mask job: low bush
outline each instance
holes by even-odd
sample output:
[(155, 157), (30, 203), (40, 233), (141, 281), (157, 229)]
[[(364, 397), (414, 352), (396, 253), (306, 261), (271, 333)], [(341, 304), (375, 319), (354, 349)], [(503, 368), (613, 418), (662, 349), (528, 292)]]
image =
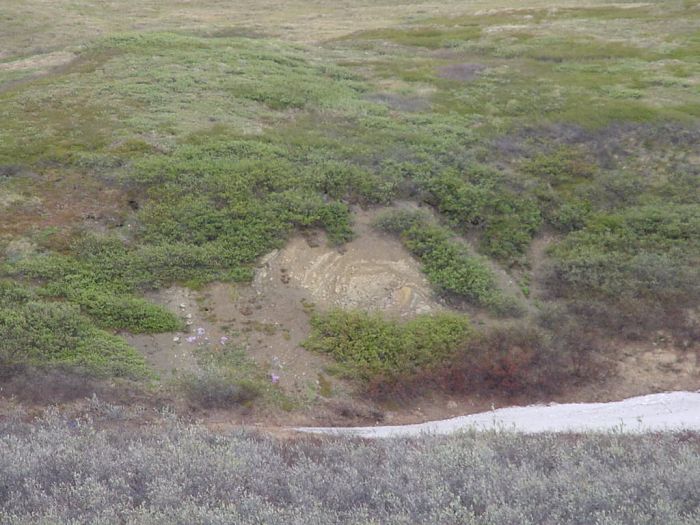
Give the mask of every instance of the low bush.
[(426, 315), (404, 322), (384, 319), (381, 315), (356, 311), (335, 310), (328, 313), (315, 315), (312, 319), (312, 333), (303, 345), (309, 350), (330, 354), (341, 366), (342, 371), (349, 376), (359, 378), (366, 382), (372, 380), (393, 384), (410, 377), (421, 371), (446, 363), (463, 341), (471, 336), (471, 329), (466, 317), (450, 314)]
[(173, 332), (184, 328), (183, 321), (167, 310), (146, 300), (128, 295), (123, 296), (105, 293), (93, 292), (79, 292), (75, 294), (69, 294), (69, 298), (74, 302), (80, 305), (82, 311), (93, 318), (103, 327), (119, 330), (126, 330), (133, 333), (154, 333)]
[(693, 525), (699, 522), (700, 442), (696, 433), (531, 435), (508, 432), (467, 432), (446, 437), (426, 436), (412, 439), (354, 440), (325, 437), (275, 437), (239, 431), (215, 432), (163, 416), (147, 427), (114, 422), (114, 408), (107, 407), (109, 413), (93, 415), (95, 421), (76, 420), (53, 411), (29, 423), (16, 416), (0, 420), (0, 523), (11, 525), (42, 523), (123, 523), (127, 524), (194, 523), (234, 523), (240, 525), (268, 523), (338, 525), (342, 524), (549, 525), (579, 525), (586, 523), (657, 525)]
[[(471, 338), (454, 350), (449, 362), (440, 367), (429, 370), (402, 386), (404, 392), (430, 390), (440, 391), (457, 395), (492, 392), (502, 396), (553, 394), (560, 391), (567, 384), (579, 379), (592, 380), (597, 372), (591, 363), (594, 354), (599, 348), (590, 337), (568, 337), (564, 331), (551, 332), (527, 325), (517, 325), (494, 328)], [(575, 334), (582, 335), (580, 331), (574, 330)]]
[(20, 365), (53, 366), (86, 370), (95, 375), (141, 378), (149, 375), (144, 359), (122, 339), (96, 328), (80, 311), (78, 307), (68, 303), (52, 302), (36, 299), (32, 291), (11, 283), (1, 283), (0, 290), (5, 301), (0, 308), (0, 364), (9, 367)]
[(465, 318), (452, 314), (426, 315), (404, 322), (388, 320), (377, 314), (338, 310), (312, 317), (312, 333), (304, 344), (308, 350), (330, 354), (337, 362), (337, 371), (349, 377), (362, 380), (366, 393), (375, 398), (409, 398), (432, 390), (461, 395), (493, 391), (506, 396), (526, 394), (555, 394), (568, 384), (595, 379), (603, 372), (600, 358), (606, 351), (600, 329), (581, 321), (574, 311), (564, 308), (549, 308), (543, 312), (539, 327), (521, 322), (492, 328), (481, 333), (475, 333)]
[(562, 146), (550, 153), (540, 153), (522, 162), (520, 169), (525, 173), (555, 187), (567, 186), (590, 179), (595, 175), (598, 169), (596, 165), (587, 160), (582, 151)]
[(401, 45), (423, 47), (431, 49), (437, 49), (443, 47), (457, 47), (464, 42), (476, 39), (480, 36), (481, 30), (477, 25), (467, 25), (454, 28), (443, 28), (421, 27), (402, 29), (382, 29), (365, 31), (352, 36), (355, 38), (365, 40), (373, 40), (390, 41)]
[(104, 239), (92, 238), (89, 243), (94, 251), (87, 251), (84, 246), (77, 248), (79, 258), (57, 255), (41, 256), (19, 261), (8, 268), (8, 274), (36, 282), (40, 285), (33, 293), (45, 298), (62, 299), (80, 307), (81, 312), (94, 320), (97, 326), (108, 329), (125, 330), (134, 333), (153, 333), (174, 331), (182, 328), (182, 320), (164, 308), (133, 295), (143, 288), (153, 286), (155, 281), (144, 264), (117, 239)]
[(541, 214), (536, 202), (531, 198), (520, 196), (509, 189), (501, 176), (487, 168), (475, 165), (468, 168), (464, 173), (448, 170), (426, 181), (425, 188), (429, 193), (428, 200), (442, 214), (463, 231), (468, 232), (476, 229), (481, 236), (480, 249), (484, 253), (509, 264), (515, 263), (524, 252), (542, 223)]
[(494, 391), (508, 395), (519, 394), (529, 390), (555, 391), (560, 388), (562, 371), (560, 366), (552, 362), (553, 352), (546, 335), (534, 328), (522, 326), (494, 329), (484, 334), (463, 349), (450, 367), (447, 388), (455, 392)]
[(464, 245), (452, 240), (449, 231), (439, 226), (431, 224), (428, 216), (419, 212), (398, 211), (385, 214), (378, 218), (375, 224), (377, 228), (399, 236), (407, 249), (421, 261), (423, 270), (431, 282), (439, 291), (467, 301), (475, 305), (487, 308), (500, 315), (518, 315), (521, 311), (514, 299), (504, 296), (497, 286), (495, 277), (484, 259), (471, 255)]
[[(629, 208), (614, 214), (599, 213), (588, 220), (585, 229), (571, 233), (560, 243), (552, 249), (552, 260), (547, 279), (551, 290), (558, 296), (578, 301), (603, 302), (618, 310), (619, 315), (612, 316), (619, 319), (626, 312), (637, 311), (638, 320), (649, 318), (666, 311), (671, 312), (695, 305), (700, 292), (698, 262), (700, 255), (700, 208), (696, 205), (667, 205)], [(599, 320), (604, 324), (610, 322), (606, 314)]]

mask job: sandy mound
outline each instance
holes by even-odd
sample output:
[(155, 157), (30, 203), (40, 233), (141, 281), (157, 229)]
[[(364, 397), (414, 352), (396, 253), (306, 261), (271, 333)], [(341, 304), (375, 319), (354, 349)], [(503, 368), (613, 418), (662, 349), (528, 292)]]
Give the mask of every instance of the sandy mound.
[(310, 238), (296, 237), (282, 250), (274, 252), (264, 259), (253, 286), (264, 294), (272, 288), (295, 288), (307, 293), (310, 300), (323, 309), (335, 307), (382, 311), (394, 315), (405, 317), (441, 309), (427, 280), (421, 272), (418, 262), (409, 255), (397, 239), (373, 231), (369, 224), (375, 214), (361, 211), (356, 217), (357, 238), (340, 248), (329, 247), (322, 235)]

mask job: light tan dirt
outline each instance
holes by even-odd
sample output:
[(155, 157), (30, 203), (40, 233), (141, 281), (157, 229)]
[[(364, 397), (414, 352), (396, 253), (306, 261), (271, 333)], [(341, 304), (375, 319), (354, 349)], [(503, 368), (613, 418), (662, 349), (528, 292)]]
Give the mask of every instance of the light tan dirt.
[(360, 210), (355, 214), (357, 238), (337, 249), (328, 246), (322, 233), (309, 238), (296, 237), (281, 251), (271, 256), (266, 264), (266, 269), (256, 277), (256, 285), (262, 289), (279, 288), (279, 282), (287, 282), (286, 289), (304, 290), (312, 301), (323, 309), (338, 307), (349, 309), (376, 310), (398, 317), (407, 317), (439, 310), (444, 308), (435, 296), (417, 261), (408, 253), (398, 240), (374, 231), (369, 224), (379, 211), (368, 212)]

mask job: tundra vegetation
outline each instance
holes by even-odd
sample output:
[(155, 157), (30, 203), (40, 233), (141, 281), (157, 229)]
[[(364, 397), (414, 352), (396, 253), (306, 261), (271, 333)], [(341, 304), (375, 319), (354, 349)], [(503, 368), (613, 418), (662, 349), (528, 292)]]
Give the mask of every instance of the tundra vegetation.
[[(267, 368), (234, 344), (197, 348), (197, 367), (166, 380), (124, 336), (168, 337), (188, 329), (185, 319), (148, 298), (174, 284), (197, 290), (213, 282), (250, 283), (258, 260), (296, 234), (319, 229), (339, 249), (356, 234), (353, 215), (358, 208), (385, 208), (373, 228), (399, 240), (419, 264), (446, 311), (399, 320), (374, 312), (321, 309), (307, 303), (310, 335), (303, 345), (333, 362), (325, 371), (347, 382), (358, 397), (394, 406), (421, 394), (529, 396), (592, 380), (614, 369), (621, 340), (651, 341), (661, 330), (679, 351), (696, 352), (700, 334), (700, 5), (697, 0), (662, 0), (651, 3), (558, 0), (388, 1), (287, 0), (98, 2), (93, 0), (4, 0), (0, 2), (0, 520), (3, 524), (116, 523), (599, 524), (699, 524), (700, 443), (696, 434), (521, 435), (497, 432), (374, 442), (209, 430), (151, 410), (182, 395), (194, 413), (294, 410), (306, 401), (288, 396), (272, 381)], [(12, 393), (26, 400), (62, 402), (99, 392), (125, 399), (129, 408), (91, 398), (82, 409), (10, 411)], [(319, 391), (327, 398), (346, 393), (319, 374)]]
[(213, 433), (202, 427), (184, 424), (169, 416), (127, 433), (123, 429), (137, 413), (94, 399), (90, 420), (70, 420), (53, 411), (31, 424), (9, 419), (0, 424), (0, 522), (10, 525), (45, 523), (103, 523), (150, 524), (173, 523), (412, 524), (537, 525), (605, 523), (691, 525), (699, 522), (700, 508), (696, 490), (700, 482), (700, 443), (696, 434), (655, 434), (523, 435), (507, 432), (467, 433), (446, 437), (360, 441), (307, 437), (288, 440), (244, 432)]
[[(700, 6), (690, 0), (628, 5), (532, 2), (532, 7), (477, 9), (446, 2), (432, 13), (409, 1), (403, 20), (386, 1), (366, 5), (363, 13), (328, 3), (328, 22), (300, 20), (294, 1), (283, 7), (290, 24), (282, 24), (268, 13), (223, 14), (215, 1), (177, 9), (144, 1), (117, 15), (107, 6), (90, 2), (11, 2), (3, 9), (0, 63), (0, 362), (4, 371), (60, 367), (108, 378), (155, 379), (142, 357), (118, 335), (123, 332), (149, 334), (182, 330), (182, 320), (143, 295), (178, 282), (194, 289), (212, 281), (248, 282), (257, 260), (300, 230), (319, 228), (338, 246), (353, 237), (353, 208), (415, 201), (425, 212), (392, 212), (379, 219), (376, 227), (398, 237), (419, 262), (436, 291), (460, 313), (422, 317), (404, 323), (361, 312), (316, 312), (306, 347), (335, 357), (339, 372), (379, 393), (429, 376), (435, 384), (463, 391), (478, 383), (509, 392), (586, 379), (596, 373), (595, 358), (609, 337), (647, 338), (661, 328), (682, 342), (699, 339), (700, 256), (699, 145)], [(261, 372), (245, 361), (208, 360), (209, 375), (183, 378), (189, 391), (206, 404), (246, 403), (258, 395)], [(521, 284), (522, 295), (506, 292), (498, 277), (502, 273)], [(465, 315), (488, 318), (489, 331), (470, 329)], [(543, 254), (533, 248), (545, 236), (554, 240)], [(354, 31), (341, 23), (356, 15)], [(211, 397), (201, 385), (214, 384)]]

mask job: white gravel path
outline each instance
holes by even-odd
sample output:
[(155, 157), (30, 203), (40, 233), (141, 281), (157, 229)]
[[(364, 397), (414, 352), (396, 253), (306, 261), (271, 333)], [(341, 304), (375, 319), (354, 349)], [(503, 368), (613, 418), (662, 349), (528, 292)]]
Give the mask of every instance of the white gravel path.
[(490, 430), (497, 429), (528, 433), (550, 432), (603, 431), (614, 430), (629, 433), (654, 431), (691, 430), (700, 431), (700, 391), (694, 392), (670, 392), (636, 397), (617, 402), (557, 404), (502, 408), (487, 412), (420, 424), (396, 426), (352, 427), (307, 427), (294, 429), (301, 432), (372, 438), (403, 437), (427, 434), (442, 435), (461, 430)]

